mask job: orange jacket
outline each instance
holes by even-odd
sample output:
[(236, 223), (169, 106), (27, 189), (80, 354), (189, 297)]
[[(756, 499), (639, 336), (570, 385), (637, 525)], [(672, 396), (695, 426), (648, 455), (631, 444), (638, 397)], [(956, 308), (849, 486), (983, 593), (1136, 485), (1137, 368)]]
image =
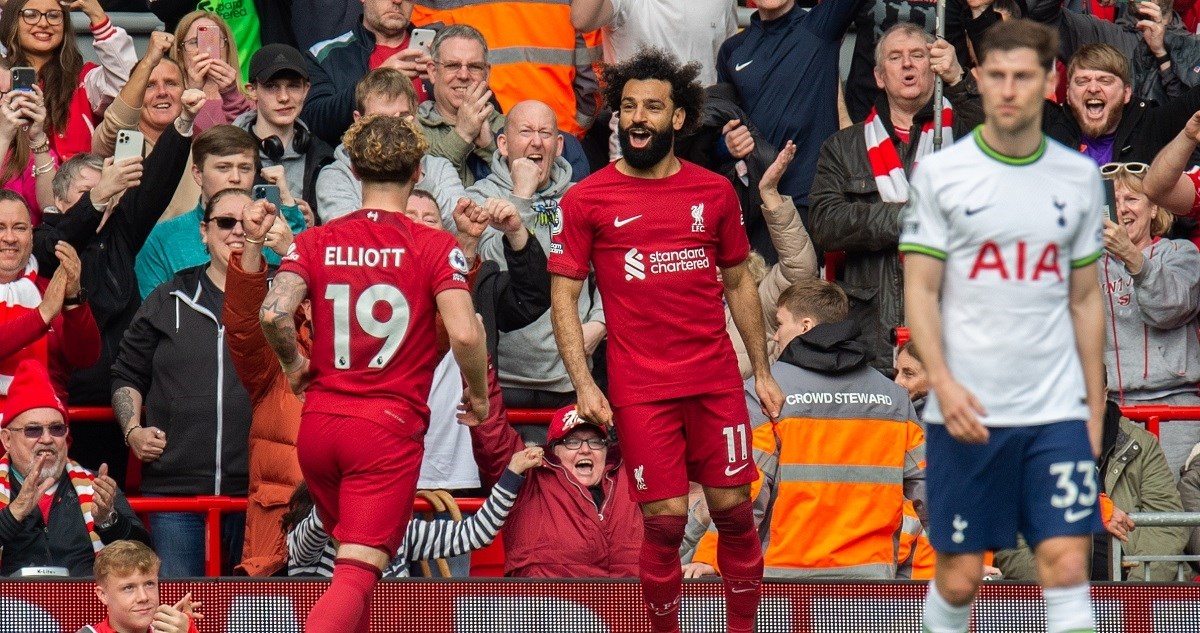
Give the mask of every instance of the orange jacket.
[[(223, 319), (234, 366), (250, 397), (253, 408), (248, 447), (249, 463), (248, 503), (243, 558), (236, 570), (250, 576), (270, 576), (286, 566), (287, 556), (285, 535), (282, 529), (282, 516), (286, 513), (291, 493), (302, 478), (296, 453), (296, 440), (300, 422), (301, 404), (291, 390), (274, 352), (267, 343), (261, 329), (258, 314), (267, 291), (267, 273), (265, 261), (261, 271), (247, 273), (241, 269), (239, 252), (230, 256), (227, 275)], [(300, 327), (301, 348), (307, 356), (308, 328)]]
[(936, 553), (933, 549), (926, 532), (911, 501), (905, 501), (903, 509), (903, 522), (898, 538), (897, 560), (899, 565), (897, 577), (918, 580), (928, 580), (933, 578), (936, 560)]
[[(754, 444), (756, 463), (762, 476), (751, 488), (757, 517), (770, 516), (764, 556), (766, 577), (895, 578), (897, 566), (897, 536), (901, 528), (906, 497), (923, 499), (924, 473), (924, 435), (905, 391), (866, 365), (841, 375), (824, 375), (780, 361), (771, 369), (787, 398), (780, 420), (774, 424), (762, 417), (752, 388), (747, 385), (748, 408), (755, 419)], [(693, 560), (716, 566), (716, 534), (712, 530), (701, 539)]]
[(434, 9), (430, 0), (417, 0), (410, 20), (417, 27), (437, 23), (471, 25), (481, 32), (488, 44), (490, 66), (489, 85), (505, 113), (520, 101), (534, 99), (544, 102), (556, 112), (560, 129), (580, 137), (591, 125), (599, 109), (598, 83), (592, 65), (602, 58), (600, 33), (577, 34), (570, 22), (570, 0), (503, 0), (480, 2), (469, 0), (458, 0), (454, 8)]

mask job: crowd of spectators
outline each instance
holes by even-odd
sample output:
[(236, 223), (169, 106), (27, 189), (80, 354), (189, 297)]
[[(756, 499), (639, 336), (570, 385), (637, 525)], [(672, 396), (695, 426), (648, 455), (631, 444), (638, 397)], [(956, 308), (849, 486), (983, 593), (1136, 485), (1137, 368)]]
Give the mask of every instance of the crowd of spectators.
[[(893, 345), (904, 315), (900, 220), (914, 166), (941, 146), (967, 139), (984, 117), (973, 72), (973, 42), (998, 21), (1026, 17), (1056, 27), (1061, 37), (1059, 90), (1045, 101), (1044, 134), (1093, 158), (1112, 191), (1100, 277), (1109, 332), (1106, 365), (1111, 402), (1098, 474), (1108, 529), (1133, 555), (1200, 553), (1200, 529), (1136, 527), (1128, 512), (1200, 510), (1200, 421), (1167, 421), (1160, 439), (1120, 415), (1119, 404), (1200, 405), (1200, 266), (1196, 146), (1200, 139), (1200, 37), (1188, 31), (1171, 2), (1092, 0), (1077, 12), (1058, 0), (948, 0), (944, 38), (934, 36), (933, 4), (908, 0), (658, 0), (462, 0), (339, 0), (204, 2), (181, 0), (9, 0), (0, 15), (0, 372), (0, 576), (38, 565), (85, 576), (105, 544), (124, 538), (154, 545), (164, 578), (203, 575), (203, 516), (183, 512), (134, 516), (121, 490), (130, 456), (140, 464), (139, 495), (249, 497), (249, 510), (223, 519), (223, 572), (256, 576), (329, 574), (333, 548), (306, 494), (295, 451), (301, 408), (258, 325), (258, 308), (295, 235), (360, 209), (363, 193), (341, 137), (362, 116), (398, 117), (414, 123), (428, 145), (407, 215), (453, 235), (467, 256), (468, 282), (488, 340), (491, 412), (470, 429), (455, 422), (462, 381), (452, 355), (446, 354), (435, 375), (420, 486), (489, 500), (464, 522), (414, 521), (386, 575), (407, 576), (410, 561), (466, 554), (504, 533), (505, 574), (529, 577), (636, 577), (643, 519), (629, 492), (619, 437), (575, 414), (573, 385), (553, 340), (546, 259), (565, 221), (559, 202), (573, 185), (621, 155), (613, 112), (602, 108), (603, 62), (622, 61), (649, 45), (696, 64), (707, 96), (698, 131), (675, 139), (677, 154), (730, 180), (739, 195), (776, 378), (787, 392), (854, 392), (873, 407), (795, 401), (772, 423), (748, 397), (760, 483), (752, 491), (770, 577), (929, 577), (930, 552), (925, 534), (923, 403), (929, 390), (918, 348)], [(598, 384), (605, 385), (605, 312), (592, 276), (577, 301), (585, 349)], [(719, 572), (702, 502), (694, 509), (685, 556), (689, 577)], [(152, 12), (166, 24), (139, 47), (105, 10)], [(71, 424), (64, 404), (112, 407), (117, 426)], [(997, 552), (994, 564), (1009, 579), (1033, 574), (1027, 549)], [(513, 428), (505, 408), (557, 409), (549, 427)], [(745, 379), (751, 367), (728, 307), (725, 318)], [(856, 468), (895, 474), (884, 485), (862, 486)], [(310, 345), (309, 311), (296, 311), (299, 345)], [(1174, 578), (1173, 565), (1154, 564), (1147, 579)], [(1094, 578), (1110, 568), (1098, 536)], [(71, 12), (86, 16), (88, 36), (72, 32)], [(743, 31), (736, 26), (738, 5), (755, 9)], [(85, 61), (76, 42), (90, 36), (95, 59)], [(34, 85), (17, 85), (27, 67)]]

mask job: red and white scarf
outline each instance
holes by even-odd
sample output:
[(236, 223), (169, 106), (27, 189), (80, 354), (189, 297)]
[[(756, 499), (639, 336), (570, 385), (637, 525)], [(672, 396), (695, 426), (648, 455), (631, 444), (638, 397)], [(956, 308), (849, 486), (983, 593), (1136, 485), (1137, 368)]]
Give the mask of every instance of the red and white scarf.
[[(78, 497), (80, 508), (94, 552), (97, 553), (103, 549), (104, 545), (96, 531), (92, 511), (94, 507), (93, 498), (93, 484), (95, 476), (73, 460), (68, 459), (66, 466), (66, 471)], [(5, 453), (0, 459), (0, 511), (10, 503), (12, 491), (9, 479), (11, 472), (9, 456)], [(36, 485), (30, 479), (26, 479), (26, 485)]]
[[(864, 132), (869, 162), (883, 202), (903, 203), (908, 201), (909, 185), (903, 163), (892, 139), (879, 116), (876, 108), (872, 108), (864, 123)], [(922, 126), (915, 156), (914, 165), (933, 151), (933, 134), (934, 126), (932, 118)], [(942, 105), (942, 133), (945, 145), (953, 142), (953, 117), (951, 103), (943, 96)]]
[[(42, 300), (41, 293), (36, 283), (38, 268), (36, 259), (31, 255), (24, 271), (15, 281), (0, 284), (0, 323), (11, 321), (32, 310), (36, 310)], [(0, 361), (0, 404), (12, 381), (16, 367), (26, 358), (34, 358), (40, 361), (43, 365), (47, 364), (47, 351), (46, 338), (42, 337), (11, 356)]]

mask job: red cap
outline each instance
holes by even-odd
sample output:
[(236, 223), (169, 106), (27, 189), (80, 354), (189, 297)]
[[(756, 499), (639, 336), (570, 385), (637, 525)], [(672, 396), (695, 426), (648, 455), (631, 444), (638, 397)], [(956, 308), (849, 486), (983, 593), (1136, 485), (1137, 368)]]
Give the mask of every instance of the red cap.
[(46, 367), (36, 360), (28, 359), (20, 363), (8, 390), (7, 400), (4, 404), (3, 416), (0, 420), (0, 427), (4, 427), (22, 413), (37, 408), (50, 408), (58, 410), (62, 415), (65, 423), (68, 417), (66, 408), (55, 392)]
[(569, 405), (556, 411), (548, 428), (547, 445), (552, 444), (564, 438), (576, 428), (582, 425), (590, 425), (599, 430), (602, 436), (606, 435), (607, 431), (602, 425), (586, 420), (578, 415), (575, 405)]

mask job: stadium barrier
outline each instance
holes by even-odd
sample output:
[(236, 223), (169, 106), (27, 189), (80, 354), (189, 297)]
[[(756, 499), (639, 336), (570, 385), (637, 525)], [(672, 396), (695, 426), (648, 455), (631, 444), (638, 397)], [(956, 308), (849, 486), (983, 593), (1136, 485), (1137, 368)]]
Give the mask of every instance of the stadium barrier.
[[(1187, 563), (1200, 561), (1200, 555), (1150, 555), (1122, 556), (1122, 543), (1115, 535), (1111, 539), (1112, 580), (1122, 579), (1122, 567), (1125, 562), (1141, 564), (1144, 578), (1149, 578), (1149, 564), (1153, 562), (1173, 562), (1177, 563), (1176, 581), (1185, 582), (1191, 574)], [(1200, 512), (1132, 512), (1128, 515), (1137, 527), (1171, 527), (1176, 526), (1193, 527), (1200, 526)]]
[[(372, 631), (392, 633), (646, 633), (650, 631), (638, 581), (478, 579), (448, 580), (383, 580), (372, 593)], [(921, 629), (922, 604), (928, 585), (923, 582), (788, 582), (764, 581), (756, 631), (760, 633), (910, 633)], [(299, 633), (309, 611), (328, 585), (324, 580), (226, 579), (163, 582), (159, 597), (170, 605), (188, 591), (202, 603), (201, 631)], [(1133, 585), (1099, 583), (1091, 587), (1098, 633), (1183, 633), (1196, 631), (1200, 616), (1200, 585)], [(6, 581), (0, 582), (0, 633), (60, 633), (103, 620), (105, 613), (88, 580), (46, 581)], [(1033, 584), (984, 583), (973, 608), (973, 630), (1023, 633), (1047, 630), (1041, 589)], [(684, 631), (711, 633), (724, 630), (724, 598), (719, 580), (685, 581), (680, 613)]]

